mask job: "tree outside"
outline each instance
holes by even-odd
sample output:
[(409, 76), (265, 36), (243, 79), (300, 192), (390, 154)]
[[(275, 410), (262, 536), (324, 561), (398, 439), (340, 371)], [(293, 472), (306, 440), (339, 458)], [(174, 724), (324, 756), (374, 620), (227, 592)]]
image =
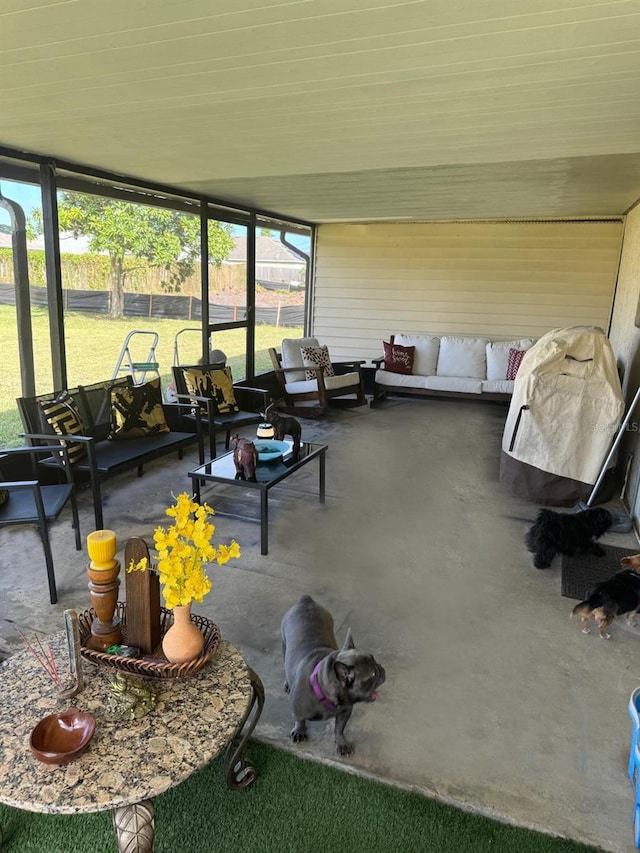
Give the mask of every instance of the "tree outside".
[[(123, 317), (125, 281), (132, 268), (130, 264), (125, 265), (125, 258), (142, 259), (163, 270), (162, 287), (168, 293), (179, 293), (181, 284), (193, 273), (200, 256), (200, 217), (170, 210), (84, 194), (63, 192), (58, 203), (59, 229), (74, 236), (87, 238), (89, 251), (108, 254), (110, 261), (111, 302), (110, 311), (112, 318)], [(234, 247), (230, 224), (209, 220), (209, 262), (219, 267)], [(30, 223), (34, 234), (41, 233), (42, 227), (40, 212), (35, 210)]]

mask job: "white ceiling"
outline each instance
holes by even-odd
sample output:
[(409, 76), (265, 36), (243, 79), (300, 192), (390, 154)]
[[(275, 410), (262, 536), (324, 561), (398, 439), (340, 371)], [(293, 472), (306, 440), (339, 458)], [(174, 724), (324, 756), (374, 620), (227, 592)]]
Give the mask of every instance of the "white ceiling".
[(640, 0), (406, 0), (1, 0), (0, 7), (0, 144), (203, 193), (233, 202), (315, 222), (352, 220), (602, 216), (622, 213), (640, 197)]

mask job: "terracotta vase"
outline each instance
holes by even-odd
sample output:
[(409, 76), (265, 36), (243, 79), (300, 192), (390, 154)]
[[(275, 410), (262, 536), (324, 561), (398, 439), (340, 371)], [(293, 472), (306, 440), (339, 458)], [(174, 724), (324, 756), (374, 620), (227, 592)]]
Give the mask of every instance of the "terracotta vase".
[(204, 646), (204, 636), (196, 624), (191, 621), (191, 602), (187, 605), (177, 606), (173, 609), (174, 622), (165, 634), (162, 641), (162, 649), (168, 661), (172, 663), (183, 663), (191, 661), (200, 655)]

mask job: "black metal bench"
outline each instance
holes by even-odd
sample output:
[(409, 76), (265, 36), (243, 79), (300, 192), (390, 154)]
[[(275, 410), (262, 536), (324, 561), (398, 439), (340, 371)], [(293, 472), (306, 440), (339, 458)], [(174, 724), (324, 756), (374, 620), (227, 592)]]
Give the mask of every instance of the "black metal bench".
[[(182, 458), (185, 447), (198, 443), (200, 465), (204, 462), (204, 447), (202, 422), (198, 412), (187, 424), (181, 413), (186, 408), (191, 414), (192, 404), (177, 403), (162, 404), (169, 432), (115, 441), (108, 438), (111, 427), (111, 412), (110, 391), (113, 386), (132, 385), (132, 378), (129, 376), (69, 389), (84, 423), (84, 435), (69, 436), (69, 442), (80, 442), (86, 445), (86, 454), (72, 464), (73, 479), (76, 485), (88, 480), (92, 488), (96, 529), (103, 529), (101, 481), (123, 472), (136, 469), (138, 476), (142, 476), (144, 464), (175, 452)], [(24, 437), (33, 445), (50, 443), (51, 432), (45, 431), (39, 403), (55, 400), (60, 391), (37, 396), (17, 398), (17, 403), (25, 431)], [(52, 455), (39, 463), (55, 470), (60, 467), (60, 459)]]

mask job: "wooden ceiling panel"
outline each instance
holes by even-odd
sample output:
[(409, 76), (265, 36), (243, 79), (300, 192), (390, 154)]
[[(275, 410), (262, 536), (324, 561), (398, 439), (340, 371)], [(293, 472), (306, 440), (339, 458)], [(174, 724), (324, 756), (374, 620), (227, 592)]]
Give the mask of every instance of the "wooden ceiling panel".
[(583, 0), (491, 0), (482, 4), (444, 0), (349, 0), (295, 0), (266, 4), (261, 0), (110, 1), (6, 0), (0, 6), (0, 144), (64, 159), (316, 221), (518, 216), (620, 215), (640, 196), (640, 6), (628, 0), (584, 4)]

